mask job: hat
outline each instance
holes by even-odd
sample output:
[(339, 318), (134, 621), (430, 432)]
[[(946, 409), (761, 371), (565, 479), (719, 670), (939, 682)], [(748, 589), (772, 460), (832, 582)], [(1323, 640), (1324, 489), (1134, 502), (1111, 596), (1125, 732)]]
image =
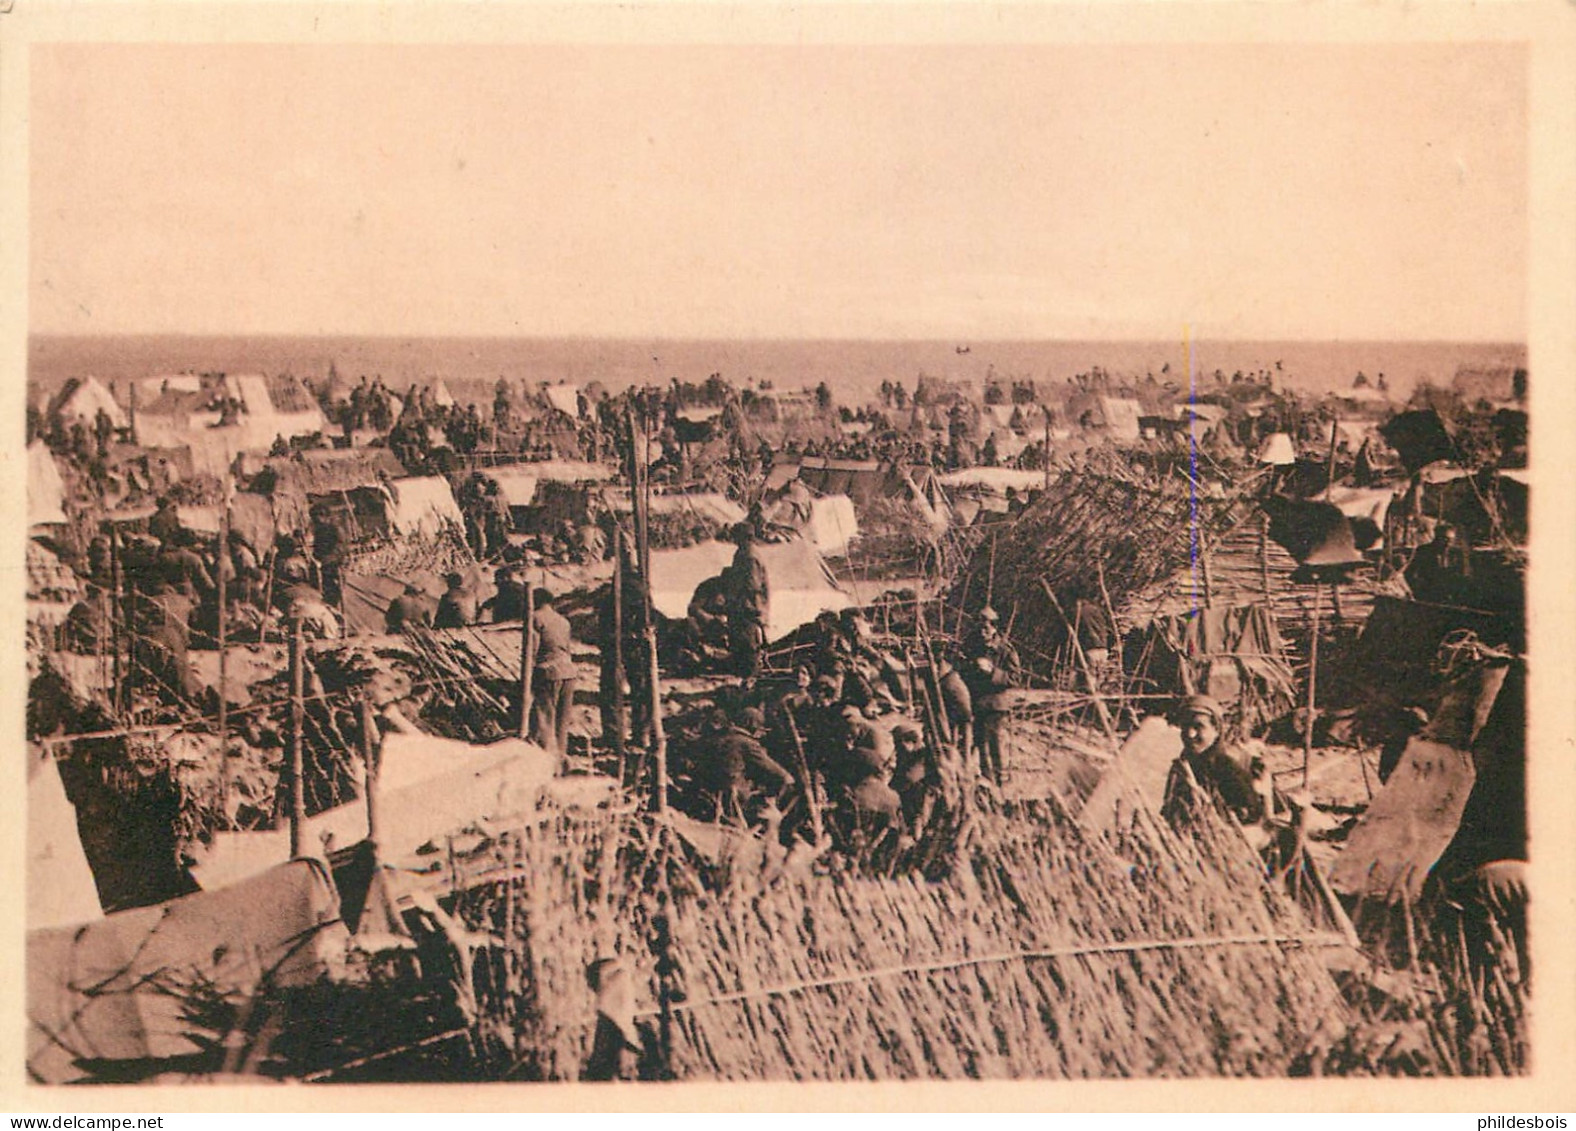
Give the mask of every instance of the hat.
[(1174, 713), (1174, 719), (1178, 722), (1194, 714), (1203, 714), (1209, 716), (1218, 726), (1224, 717), (1224, 712), (1220, 704), (1210, 696), (1197, 694), (1186, 697), (1179, 702)]
[(986, 606), (981, 611), (980, 615), (981, 619), (987, 622), (992, 623), (998, 622), (1000, 619), (999, 613), (991, 606)]

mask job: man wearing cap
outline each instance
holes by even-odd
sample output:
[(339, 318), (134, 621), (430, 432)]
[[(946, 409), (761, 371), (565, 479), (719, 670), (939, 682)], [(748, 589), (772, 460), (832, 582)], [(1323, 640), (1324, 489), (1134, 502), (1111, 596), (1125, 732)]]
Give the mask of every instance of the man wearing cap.
[(1213, 698), (1193, 694), (1179, 704), (1173, 719), (1182, 731), (1182, 752), (1173, 764), (1167, 783), (1164, 810), (1173, 811), (1201, 791), (1230, 813), (1245, 827), (1259, 825), (1265, 817), (1265, 801), (1249, 772), (1226, 749), (1222, 736), (1223, 710)]
[(534, 591), (533, 631), (535, 662), (533, 677), (532, 737), (539, 745), (563, 758), (567, 752), (568, 727), (576, 680), (576, 668), (573, 660), (571, 627), (567, 619), (554, 608), (552, 593), (543, 587)]
[(972, 705), (974, 742), (978, 754), (981, 776), (999, 785), (1003, 784), (1008, 738), (1005, 724), (1009, 708), (1004, 693), (1016, 685), (1019, 667), (1019, 657), (1011, 643), (999, 629), (999, 614), (988, 606), (981, 611), (978, 628), (965, 640), (960, 673), (969, 692)]

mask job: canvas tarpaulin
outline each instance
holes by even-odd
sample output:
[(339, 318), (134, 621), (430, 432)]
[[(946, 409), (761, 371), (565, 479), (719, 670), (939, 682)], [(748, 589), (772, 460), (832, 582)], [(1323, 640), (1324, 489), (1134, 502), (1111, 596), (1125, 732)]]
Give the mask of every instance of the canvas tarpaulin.
[[(426, 843), (441, 844), (444, 838), (479, 821), (523, 813), (553, 780), (558, 760), (533, 743), (513, 738), (488, 745), (475, 745), (422, 733), (393, 733), (384, 736), (379, 754), (378, 791), (378, 846), (381, 859), (396, 866), (419, 870), (428, 859), (418, 852)], [(288, 855), (288, 830), (219, 834), (192, 875), (206, 888), (226, 888), (267, 868)], [(368, 835), (365, 802), (361, 797), (308, 819), (303, 829), (303, 842), (310, 851), (334, 852), (360, 842)]]
[(1183, 694), (1200, 693), (1211, 695), (1229, 708), (1236, 706), (1243, 733), (1250, 733), (1295, 706), (1295, 681), (1273, 613), (1261, 603), (1238, 606), (1211, 605), (1180, 615), (1156, 618), (1146, 631), (1135, 634), (1125, 646), (1124, 668), (1145, 685), (1165, 693)]
[(82, 1076), (74, 1060), (147, 1061), (198, 1054), (203, 1035), (184, 1017), (187, 993), (216, 993), (235, 1000), (253, 994), (265, 980), (276, 987), (307, 984), (327, 972), (334, 953), (345, 941), (337, 894), (325, 867), (315, 860), (285, 862), (228, 889), (193, 894), (163, 904), (122, 912), (79, 926), (30, 931), (27, 940), (27, 1065), (30, 1075), (45, 1083), (64, 1083)]
[[(777, 640), (812, 621), (823, 611), (839, 611), (852, 605), (851, 598), (837, 587), (818, 552), (805, 540), (796, 538), (784, 543), (758, 543), (756, 548), (766, 566), (768, 578), (768, 613), (765, 632), (769, 640)], [(719, 575), (731, 564), (736, 548), (728, 543), (712, 541), (677, 550), (653, 551), (651, 555), (653, 603), (658, 613), (673, 621), (686, 617), (690, 600), (701, 582)]]

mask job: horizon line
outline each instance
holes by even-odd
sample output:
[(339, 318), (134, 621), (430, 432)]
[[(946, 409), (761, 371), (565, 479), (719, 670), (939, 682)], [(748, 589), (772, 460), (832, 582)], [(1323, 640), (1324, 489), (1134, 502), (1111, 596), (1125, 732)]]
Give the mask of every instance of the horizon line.
[[(204, 332), (141, 330), (83, 331), (29, 331), (27, 339), (156, 338), (213, 339), (240, 338), (310, 339), (528, 341), (639, 342), (776, 343), (792, 342), (925, 344), (951, 342), (962, 344), (1017, 344), (1055, 342), (1086, 344), (1156, 343), (1173, 340), (1163, 335), (1088, 337), (1057, 336), (1025, 337), (902, 336), (898, 337), (832, 335), (768, 336), (757, 337), (653, 334), (649, 335), (619, 334), (391, 333), (351, 332), (244, 331)], [(1189, 334), (1186, 340), (1216, 342), (1294, 344), (1395, 344), (1512, 346), (1528, 348), (1527, 338), (1351, 337), (1218, 336)]]

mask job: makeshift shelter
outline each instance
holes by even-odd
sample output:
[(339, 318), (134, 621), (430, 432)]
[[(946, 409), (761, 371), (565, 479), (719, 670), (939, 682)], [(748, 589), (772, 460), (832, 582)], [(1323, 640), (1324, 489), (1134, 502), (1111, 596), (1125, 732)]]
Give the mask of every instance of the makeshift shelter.
[(84, 925), (29, 931), (26, 962), (27, 1068), (31, 1078), (50, 1085), (84, 1078), (87, 1067), (123, 1061), (131, 1073), (157, 1071), (159, 1062), (199, 1056), (218, 1034), (206, 1032), (189, 1011), (198, 1002), (239, 1004), (263, 988), (301, 986), (328, 973), (347, 936), (340, 918), (338, 896), (326, 867), (316, 860), (294, 860), (221, 891), (195, 893), (163, 904), (120, 912)]
[[(981, 804), (955, 874), (929, 881), (912, 875), (878, 879), (847, 868), (827, 872), (750, 864), (746, 842), (721, 871), (738, 879), (709, 885), (677, 859), (654, 866), (684, 875), (661, 905), (635, 881), (584, 883), (585, 859), (617, 860), (620, 846), (651, 836), (600, 813), (549, 812), (518, 833), (520, 889), (529, 883), (534, 912), (507, 944), (530, 964), (523, 985), (498, 1011), (513, 1017), (532, 1009), (535, 1062), (547, 1079), (578, 1079), (591, 1056), (599, 1001), (583, 972), (614, 945), (627, 986), (620, 1026), (637, 1047), (670, 1035), (668, 1070), (680, 1080), (896, 1080), (1278, 1075), (1292, 1073), (1323, 1025), (1335, 1036), (1349, 1017), (1320, 952), (1347, 945), (1267, 885), (1238, 833), (1205, 816), (1178, 834), (1156, 820), (1126, 823), (1111, 832), (1117, 846), (1079, 832), (1074, 817), (1056, 803)], [(658, 954), (646, 942), (655, 913), (667, 923)], [(682, 1001), (669, 989), (672, 969), (685, 972)]]
[[(1060, 474), (1015, 523), (996, 526), (978, 545), (953, 586), (949, 603), (970, 612), (992, 604), (1008, 626), (1026, 664), (1060, 666), (1069, 661), (1066, 620), (1079, 598), (1103, 605), (1107, 596), (1120, 617), (1128, 599), (1193, 567), (1197, 546), (1211, 542), (1234, 523), (1232, 504), (1199, 497), (1181, 477), (1142, 481), (1124, 476), (1116, 458), (1105, 473), (1094, 460), (1086, 467)], [(1047, 585), (1064, 611), (1059, 614), (1046, 595)]]
[(42, 440), (36, 439), (27, 448), (26, 490), (27, 490), (29, 527), (64, 524), (67, 520), (64, 508), (67, 497), (65, 484), (52, 454)]
[[(778, 640), (827, 611), (838, 612), (852, 605), (852, 600), (837, 585), (820, 554), (807, 540), (796, 538), (786, 542), (757, 544), (756, 548), (766, 566), (768, 581), (768, 610), (765, 628), (768, 641)], [(720, 575), (730, 564), (737, 548), (725, 542), (712, 541), (677, 550), (653, 550), (651, 554), (652, 597), (655, 610), (668, 620), (683, 620), (696, 588), (705, 580)]]
[(29, 750), (26, 808), (27, 834), (26, 894), (26, 927), (32, 931), (92, 921), (103, 915), (96, 884), (79, 836), (76, 809), (67, 798), (54, 757)]
[(107, 388), (93, 376), (82, 378), (69, 378), (46, 407), (45, 417), (58, 417), (64, 424), (79, 422), (91, 428), (101, 410), (105, 413), (116, 430), (128, 427), (128, 416)]
[(1129, 634), (1125, 642), (1123, 668), (1135, 686), (1148, 692), (1180, 695), (1204, 692), (1222, 703), (1242, 734), (1252, 734), (1295, 707), (1297, 688), (1292, 668), (1272, 610), (1262, 603), (1234, 606), (1216, 604), (1179, 615), (1158, 618)]

